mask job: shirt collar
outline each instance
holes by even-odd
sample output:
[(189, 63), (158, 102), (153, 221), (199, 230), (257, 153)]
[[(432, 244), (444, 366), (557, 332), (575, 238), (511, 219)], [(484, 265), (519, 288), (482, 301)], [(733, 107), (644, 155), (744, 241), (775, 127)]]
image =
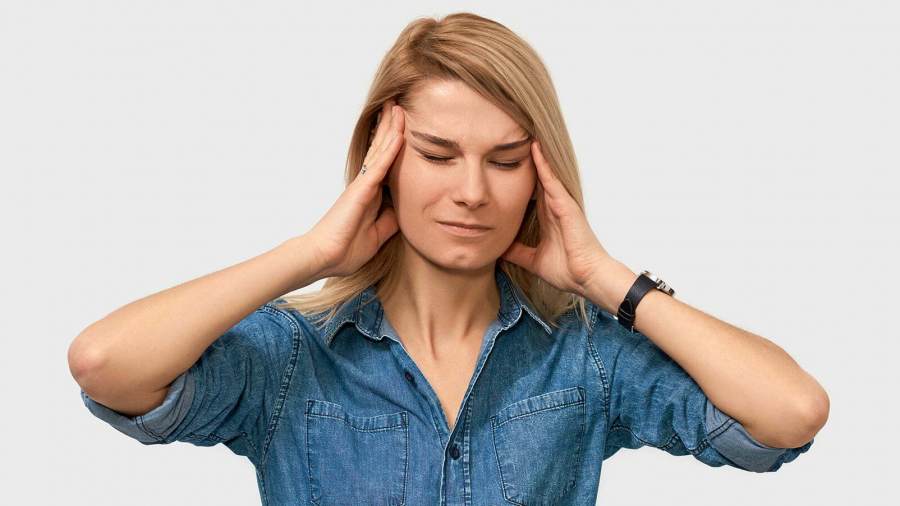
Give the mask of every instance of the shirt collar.
[[(377, 341), (382, 341), (383, 337), (393, 335), (386, 327), (382, 327), (384, 312), (376, 293), (376, 287), (374, 283), (356, 296), (350, 299), (340, 307), (334, 317), (326, 326), (324, 330), (324, 344), (329, 348), (335, 336), (345, 324), (354, 323), (358, 331), (368, 338)], [(552, 334), (552, 329), (539, 315), (532, 305), (528, 302), (524, 295), (510, 280), (497, 263), (495, 267), (495, 278), (500, 294), (500, 308), (498, 314), (498, 318), (504, 329), (510, 327), (520, 319), (523, 310), (545, 329), (545, 333)]]

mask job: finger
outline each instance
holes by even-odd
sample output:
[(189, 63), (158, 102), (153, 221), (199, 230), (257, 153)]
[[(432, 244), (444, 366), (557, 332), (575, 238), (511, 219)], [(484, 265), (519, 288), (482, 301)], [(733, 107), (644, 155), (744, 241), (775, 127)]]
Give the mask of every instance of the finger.
[(378, 146), (384, 137), (384, 133), (386, 130), (391, 117), (390, 111), (393, 104), (392, 100), (387, 100), (382, 106), (378, 114), (379, 117), (377, 121), (375, 135), (372, 140), (372, 146)]
[(538, 175), (542, 183), (550, 198), (556, 199), (560, 198), (562, 193), (567, 193), (562, 183), (557, 177), (553, 171), (549, 163), (545, 158), (538, 142), (534, 141), (532, 144), (532, 153), (535, 163)]
[[(395, 159), (405, 139), (403, 132), (404, 126), (404, 121), (402, 113), (398, 106), (395, 118), (396, 130), (393, 130), (395, 136), (385, 142), (385, 148), (372, 163), (371, 167), (367, 166), (367, 171), (364, 176), (371, 185), (379, 185), (383, 183), (389, 170)], [(371, 169), (371, 178), (369, 178), (370, 174)]]
[(392, 98), (384, 103), (380, 112), (380, 117), (376, 129), (376, 133), (369, 148), (369, 153), (374, 155), (370, 158), (373, 159), (377, 157), (375, 154), (381, 150), (387, 133), (390, 129), (392, 121), (391, 108), (396, 103)]
[(554, 172), (544, 156), (539, 144), (535, 141), (533, 144), (533, 156), (541, 184), (545, 192), (545, 198), (548, 209), (555, 216), (559, 218), (576, 213), (576, 210), (580, 211), (580, 207)]
[(377, 128), (380, 124), (382, 115), (383, 107), (377, 111), (375, 115), (374, 121), (370, 121), (370, 128), (367, 146), (371, 146), (372, 142), (374, 141)]
[(394, 133), (398, 130), (398, 125), (400, 121), (400, 106), (393, 106), (391, 112), (390, 111), (391, 119), (387, 124), (389, 125), (389, 129), (385, 131), (384, 138), (379, 146), (373, 146), (374, 155), (373, 156), (373, 160), (377, 160), (385, 150), (387, 150), (390, 145), (391, 141), (394, 137)]
[(538, 215), (538, 220), (542, 238), (551, 241), (555, 241), (561, 232), (558, 220), (558, 218), (552, 210), (545, 188), (542, 184), (539, 184), (540, 188), (536, 204), (536, 211)]
[(536, 248), (527, 246), (518, 241), (514, 241), (502, 256), (504, 259), (521, 266), (533, 273), (533, 264)]

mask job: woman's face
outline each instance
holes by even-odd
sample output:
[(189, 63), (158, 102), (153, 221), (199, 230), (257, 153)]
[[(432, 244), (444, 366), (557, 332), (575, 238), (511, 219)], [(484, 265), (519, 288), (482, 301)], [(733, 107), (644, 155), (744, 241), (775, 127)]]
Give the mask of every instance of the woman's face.
[[(389, 172), (388, 182), (401, 233), (413, 252), (447, 269), (469, 270), (491, 266), (511, 244), (518, 233), (529, 199), (536, 195), (537, 174), (530, 153), (531, 138), (525, 130), (504, 112), (463, 83), (430, 81), (421, 85), (410, 97), (415, 112), (405, 111), (405, 141)], [(445, 227), (441, 222), (453, 222), (482, 225), (489, 228), (472, 235)]]

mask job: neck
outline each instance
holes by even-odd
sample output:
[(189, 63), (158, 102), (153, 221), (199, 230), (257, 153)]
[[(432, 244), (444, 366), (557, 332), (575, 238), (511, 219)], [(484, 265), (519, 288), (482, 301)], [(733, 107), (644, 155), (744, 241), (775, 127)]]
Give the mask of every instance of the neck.
[(436, 356), (443, 350), (452, 350), (473, 340), (481, 341), (485, 328), (496, 318), (500, 305), (500, 296), (496, 281), (493, 263), (482, 268), (467, 270), (447, 269), (431, 262), (417, 254), (403, 254), (395, 276), (378, 285), (377, 295), (388, 319), (404, 343), (416, 346)]

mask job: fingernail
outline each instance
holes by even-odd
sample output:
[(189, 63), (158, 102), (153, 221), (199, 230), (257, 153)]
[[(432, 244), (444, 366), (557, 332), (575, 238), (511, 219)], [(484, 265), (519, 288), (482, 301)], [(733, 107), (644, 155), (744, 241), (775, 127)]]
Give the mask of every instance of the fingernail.
[(391, 140), (393, 141), (397, 136), (399, 133), (399, 131), (395, 131), (395, 133), (392, 138)]
[(393, 118), (395, 114), (395, 110), (396, 106), (392, 106), (392, 114), (391, 112), (392, 118)]

